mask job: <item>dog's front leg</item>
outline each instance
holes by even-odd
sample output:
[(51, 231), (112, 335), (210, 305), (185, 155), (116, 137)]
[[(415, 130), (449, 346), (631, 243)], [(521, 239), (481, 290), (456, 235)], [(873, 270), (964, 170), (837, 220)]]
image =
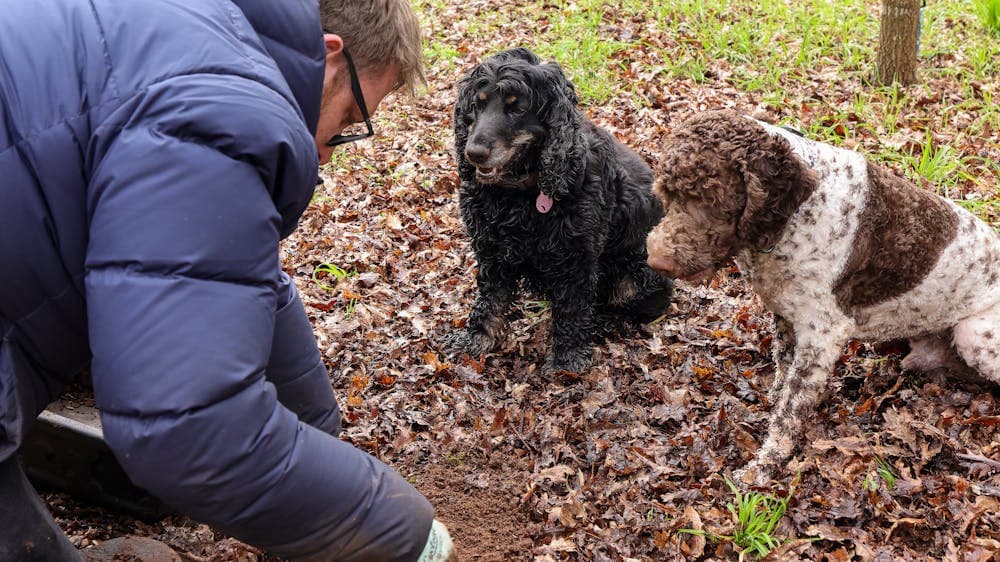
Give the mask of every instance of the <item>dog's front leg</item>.
[(772, 357), (775, 368), (774, 380), (767, 394), (768, 403), (774, 405), (779, 399), (783, 388), (788, 387), (788, 376), (791, 371), (795, 347), (795, 334), (792, 324), (784, 318), (775, 313), (775, 333), (771, 343)]
[(596, 279), (582, 280), (563, 280), (552, 286), (556, 287), (552, 295), (552, 351), (547, 361), (547, 368), (554, 371), (585, 372), (592, 365), (592, 352), (590, 338), (594, 320), (594, 304)]
[(465, 352), (477, 357), (494, 349), (499, 340), (505, 324), (504, 316), (512, 301), (518, 279), (511, 272), (516, 270), (509, 265), (484, 261), (480, 263), (477, 275), (477, 295), (467, 321), (466, 328), (449, 336), (446, 343), (450, 349)]
[(770, 480), (776, 468), (790, 457), (798, 441), (804, 421), (815, 410), (826, 391), (829, 375), (847, 338), (831, 338), (828, 334), (819, 338), (799, 337), (791, 364), (783, 378), (781, 388), (775, 388), (776, 400), (770, 416), (767, 436), (755, 459), (743, 470), (736, 474), (743, 482), (764, 485)]

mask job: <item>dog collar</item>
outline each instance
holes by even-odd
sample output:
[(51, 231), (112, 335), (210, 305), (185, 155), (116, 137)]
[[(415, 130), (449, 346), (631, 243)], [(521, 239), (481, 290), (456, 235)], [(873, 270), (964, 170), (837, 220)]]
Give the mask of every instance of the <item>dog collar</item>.
[(816, 150), (811, 141), (804, 136), (801, 132), (790, 127), (778, 127), (762, 121), (754, 120), (759, 124), (772, 136), (778, 136), (785, 139), (789, 144), (796, 155), (810, 168), (814, 168), (816, 164), (817, 156)]

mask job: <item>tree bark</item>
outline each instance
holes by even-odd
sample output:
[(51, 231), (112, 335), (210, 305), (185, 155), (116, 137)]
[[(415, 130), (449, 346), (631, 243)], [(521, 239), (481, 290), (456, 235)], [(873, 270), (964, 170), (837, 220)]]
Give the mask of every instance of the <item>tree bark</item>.
[(882, 0), (882, 9), (880, 35), (877, 59), (878, 80), (883, 86), (897, 81), (906, 86), (916, 82), (917, 55), (921, 0)]

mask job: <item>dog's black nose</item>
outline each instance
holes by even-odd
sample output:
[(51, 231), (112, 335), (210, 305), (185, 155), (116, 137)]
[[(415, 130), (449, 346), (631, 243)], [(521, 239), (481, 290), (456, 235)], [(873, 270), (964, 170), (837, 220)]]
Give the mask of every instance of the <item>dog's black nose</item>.
[(469, 143), (466, 147), (465, 152), (467, 159), (474, 164), (481, 164), (487, 161), (490, 155), (490, 148), (484, 145)]

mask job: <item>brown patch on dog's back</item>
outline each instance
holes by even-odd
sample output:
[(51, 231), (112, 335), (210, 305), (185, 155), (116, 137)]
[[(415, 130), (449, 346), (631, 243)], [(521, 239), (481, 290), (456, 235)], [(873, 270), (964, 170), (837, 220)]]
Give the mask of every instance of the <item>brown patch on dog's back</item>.
[(907, 181), (874, 164), (868, 163), (868, 176), (870, 189), (864, 209), (860, 217), (854, 245), (843, 272), (833, 288), (840, 309), (849, 314), (858, 307), (871, 306), (903, 294), (918, 285), (934, 267), (943, 251), (958, 233), (958, 216), (944, 200), (911, 184)]

